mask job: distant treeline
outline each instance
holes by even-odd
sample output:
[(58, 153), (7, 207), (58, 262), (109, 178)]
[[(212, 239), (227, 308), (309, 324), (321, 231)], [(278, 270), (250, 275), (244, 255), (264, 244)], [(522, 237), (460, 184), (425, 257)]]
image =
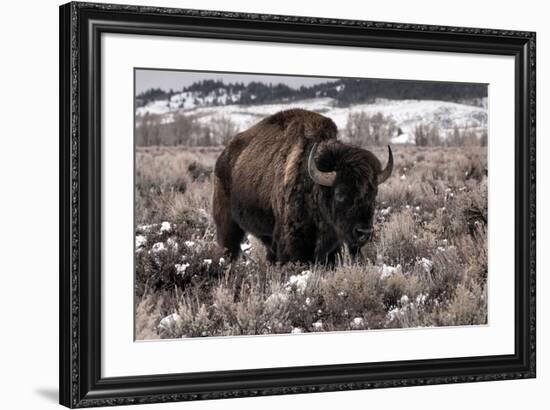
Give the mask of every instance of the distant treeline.
[[(192, 92), (195, 98), (204, 98), (210, 95), (220, 96), (226, 94), (236, 97), (228, 103), (235, 104), (252, 105), (287, 102), (318, 97), (329, 97), (335, 99), (340, 106), (348, 106), (354, 104), (371, 102), (378, 98), (395, 99), (425, 99), (458, 102), (467, 100), (476, 103), (481, 104), (480, 98), (487, 97), (487, 85), (483, 84), (413, 81), (407, 80), (365, 79), (351, 79), (347, 78), (309, 86), (301, 86), (298, 90), (283, 84), (267, 84), (262, 82), (238, 83), (228, 83), (218, 80), (205, 80), (196, 82), (180, 91), (156, 89), (150, 89), (137, 95), (136, 100), (138, 106), (144, 106), (154, 100), (167, 100), (173, 95), (180, 92)], [(211, 105), (219, 105), (219, 99), (214, 99)]]

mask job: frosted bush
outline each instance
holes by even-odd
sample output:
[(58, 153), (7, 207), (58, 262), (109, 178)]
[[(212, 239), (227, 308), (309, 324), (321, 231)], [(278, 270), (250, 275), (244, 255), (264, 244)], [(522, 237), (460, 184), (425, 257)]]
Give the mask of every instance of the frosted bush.
[(151, 249), (153, 253), (156, 253), (161, 252), (166, 250), (166, 248), (163, 242), (158, 242), (154, 244)]
[(252, 246), (249, 242), (245, 242), (240, 245), (241, 250), (244, 252), (248, 252), (252, 247)]
[(175, 264), (175, 266), (177, 274), (183, 276), (190, 265), (189, 263), (183, 263), (181, 264)]
[(179, 329), (182, 324), (182, 319), (180, 315), (176, 313), (174, 313), (165, 317), (159, 322), (158, 329), (160, 334), (172, 337), (177, 337), (179, 333)]
[(428, 296), (427, 294), (419, 294), (416, 298), (416, 304), (419, 305), (424, 305), (426, 303)]
[(170, 223), (166, 221), (165, 221), (161, 223), (160, 232), (160, 233), (169, 232), (170, 232), (172, 228)]
[(286, 285), (287, 291), (296, 290), (296, 293), (303, 294), (307, 286), (307, 282), (310, 275), (311, 275), (311, 271), (307, 270), (302, 272), (298, 275), (292, 275), (289, 279)]
[(323, 323), (320, 319), (312, 324), (314, 331), (322, 331), (323, 329)]
[(135, 239), (135, 245), (136, 251), (140, 250), (146, 243), (147, 242), (147, 238), (143, 235), (137, 235)]
[(288, 297), (285, 293), (277, 292), (272, 294), (266, 299), (265, 303), (267, 307), (275, 307), (284, 304), (288, 301)]
[(429, 274), (432, 270), (433, 266), (433, 262), (428, 259), (423, 257), (418, 261), (418, 265), (422, 268), (425, 273)]
[(350, 323), (350, 327), (353, 329), (364, 329), (365, 327), (365, 320), (361, 317), (355, 317)]
[(390, 277), (395, 274), (401, 274), (402, 272), (402, 267), (399, 263), (398, 265), (394, 267), (383, 264), (383, 265), (380, 269), (380, 277), (381, 279), (385, 279)]
[(169, 238), (167, 241), (167, 245), (171, 248), (176, 251), (178, 250), (178, 243), (173, 238)]
[(138, 225), (138, 230), (146, 232), (151, 230), (155, 225), (153, 224), (141, 224), (143, 225)]

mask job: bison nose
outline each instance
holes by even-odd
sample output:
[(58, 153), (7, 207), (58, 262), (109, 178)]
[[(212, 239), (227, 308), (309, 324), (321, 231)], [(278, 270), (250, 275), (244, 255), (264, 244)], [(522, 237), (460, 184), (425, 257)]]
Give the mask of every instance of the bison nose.
[(364, 242), (368, 240), (372, 237), (373, 231), (374, 231), (372, 227), (368, 228), (363, 227), (359, 226), (355, 226), (353, 229), (353, 233), (354, 239), (358, 242)]

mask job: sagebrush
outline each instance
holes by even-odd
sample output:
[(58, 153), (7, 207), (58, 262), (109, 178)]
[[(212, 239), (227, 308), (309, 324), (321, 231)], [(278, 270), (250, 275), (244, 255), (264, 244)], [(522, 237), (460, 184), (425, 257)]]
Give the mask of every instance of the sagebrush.
[[(262, 246), (251, 236), (242, 244), (243, 256), (237, 261), (229, 263), (215, 242), (215, 229), (211, 216), (211, 175), (214, 162), (223, 147), (138, 147), (136, 154), (136, 276), (135, 285), (136, 338), (140, 339), (360, 330), (388, 328), (475, 325), (487, 323), (487, 147), (473, 145), (457, 147), (426, 147), (394, 145), (395, 169), (389, 180), (379, 188), (374, 240), (363, 248), (361, 256), (353, 260), (345, 252), (334, 267), (295, 264), (273, 265), (266, 263)], [(372, 149), (380, 157), (384, 156), (384, 147)]]

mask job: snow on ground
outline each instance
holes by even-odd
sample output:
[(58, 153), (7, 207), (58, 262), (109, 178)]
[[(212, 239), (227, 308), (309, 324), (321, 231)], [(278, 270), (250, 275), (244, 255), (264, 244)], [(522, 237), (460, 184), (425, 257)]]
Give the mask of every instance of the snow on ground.
[(298, 293), (303, 294), (307, 286), (308, 280), (311, 274), (311, 271), (307, 270), (306, 271), (302, 271), (300, 275), (292, 275), (289, 279), (286, 285), (286, 290), (289, 291), (295, 289)]
[(136, 114), (141, 117), (147, 113), (152, 114), (165, 114), (182, 110), (192, 110), (198, 107), (217, 104), (218, 105), (222, 105), (229, 104), (236, 101), (240, 98), (241, 94), (237, 93), (229, 95), (223, 88), (219, 90), (220, 95), (210, 94), (205, 97), (198, 97), (196, 93), (190, 92), (188, 91), (175, 94), (168, 100), (157, 100), (150, 103), (143, 107), (137, 107)]
[(146, 244), (147, 240), (147, 238), (143, 235), (137, 235), (135, 239), (135, 247), (136, 251), (138, 250)]
[(162, 330), (169, 331), (174, 328), (183, 321), (180, 315), (176, 313), (173, 313), (165, 317), (160, 321), (158, 326), (159, 330)]
[(396, 267), (389, 266), (385, 264), (383, 264), (383, 265), (380, 269), (380, 278), (383, 279), (389, 278), (395, 274), (402, 274), (402, 267), (399, 263)]
[[(344, 129), (350, 113), (364, 112), (372, 115), (380, 112), (385, 116), (391, 116), (401, 130), (401, 134), (393, 139), (392, 143), (401, 143), (414, 142), (414, 128), (420, 123), (431, 123), (437, 125), (441, 130), (449, 132), (455, 127), (464, 128), (483, 129), (487, 127), (487, 109), (477, 106), (443, 101), (427, 100), (394, 100), (378, 99), (373, 103), (353, 105), (349, 107), (338, 107), (332, 98), (317, 98), (277, 104), (251, 105), (235, 105), (197, 106), (188, 99), (181, 101), (181, 94), (176, 94), (171, 100), (156, 101), (137, 109), (138, 117), (148, 113), (164, 115), (163, 122), (172, 122), (174, 112), (196, 115), (201, 123), (207, 124), (214, 119), (222, 117), (229, 118), (241, 130), (246, 129), (263, 118), (276, 112), (293, 108), (301, 108), (318, 112), (331, 118), (340, 130)], [(224, 101), (231, 97), (226, 95)], [(200, 104), (207, 104), (212, 102), (204, 102)]]

